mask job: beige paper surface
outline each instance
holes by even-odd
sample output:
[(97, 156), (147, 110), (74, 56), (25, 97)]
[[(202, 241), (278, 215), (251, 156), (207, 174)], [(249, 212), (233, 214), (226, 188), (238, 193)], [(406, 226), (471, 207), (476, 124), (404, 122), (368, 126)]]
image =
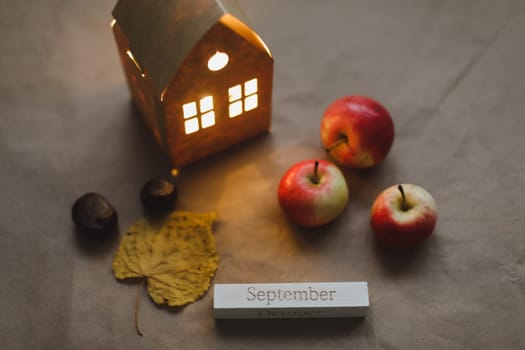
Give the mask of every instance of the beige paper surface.
[[(169, 175), (170, 166), (131, 104), (109, 23), (114, 0), (6, 2), (0, 6), (0, 73), (0, 163), (0, 264), (3, 273), (0, 288), (0, 341), (1, 349), (162, 349), (521, 349), (524, 343), (525, 247), (525, 138), (525, 73), (523, 64), (525, 21), (523, 1), (335, 1), (239, 1), (251, 23), (272, 50), (275, 61), (272, 133), (183, 170), (178, 178), (180, 210), (217, 211), (218, 222), (214, 229), (221, 261), (214, 283), (333, 281), (368, 281), (371, 308), (365, 320), (281, 320), (215, 323), (212, 312), (212, 293), (179, 311), (156, 307), (143, 292), (139, 318), (144, 337), (137, 336), (132, 322), (136, 285), (116, 282), (110, 270), (118, 240), (101, 244), (87, 243), (75, 236), (69, 210), (75, 199), (87, 191), (101, 191), (117, 209), (121, 231), (143, 215), (138, 194), (143, 183), (156, 175)], [(275, 193), (281, 175), (296, 161), (326, 157), (319, 138), (319, 122), (324, 109), (334, 99), (345, 94), (365, 94), (377, 98), (391, 111), (397, 133), (391, 153), (382, 165), (370, 171), (344, 171), (350, 186), (350, 203), (340, 219), (317, 231), (300, 229), (289, 223), (279, 210)], [(435, 234), (420, 248), (408, 254), (397, 254), (374, 245), (367, 218), (372, 201), (383, 188), (401, 182), (413, 182), (426, 188), (435, 198), (440, 213)]]

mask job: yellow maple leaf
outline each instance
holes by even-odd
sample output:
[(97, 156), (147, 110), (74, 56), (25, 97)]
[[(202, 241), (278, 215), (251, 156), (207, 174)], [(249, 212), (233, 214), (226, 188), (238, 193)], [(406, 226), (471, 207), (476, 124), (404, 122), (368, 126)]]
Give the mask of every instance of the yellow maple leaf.
[[(174, 212), (159, 222), (152, 222), (145, 219), (139, 220), (130, 227), (121, 242), (112, 264), (116, 279), (139, 278), (147, 281), (148, 293), (155, 303), (173, 306), (182, 306), (195, 301), (204, 295), (208, 289), (219, 262), (215, 241), (211, 228), (216, 217), (215, 213)], [(141, 334), (137, 324), (137, 333)]]

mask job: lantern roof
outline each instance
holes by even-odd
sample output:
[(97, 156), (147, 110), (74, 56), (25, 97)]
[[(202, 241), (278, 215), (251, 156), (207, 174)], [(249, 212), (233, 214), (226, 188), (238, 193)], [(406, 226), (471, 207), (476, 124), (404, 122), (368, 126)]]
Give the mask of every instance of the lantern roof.
[[(115, 20), (129, 41), (129, 46), (134, 58), (140, 66), (151, 79), (159, 95), (167, 88), (178, 69), (192, 49), (211, 27), (220, 21), (231, 27), (237, 26), (237, 32), (256, 45), (264, 48), (271, 55), (260, 38), (245, 26), (246, 17), (235, 0), (118, 0), (112, 13)], [(231, 21), (223, 21), (226, 16)], [(244, 26), (243, 30), (240, 26)]]

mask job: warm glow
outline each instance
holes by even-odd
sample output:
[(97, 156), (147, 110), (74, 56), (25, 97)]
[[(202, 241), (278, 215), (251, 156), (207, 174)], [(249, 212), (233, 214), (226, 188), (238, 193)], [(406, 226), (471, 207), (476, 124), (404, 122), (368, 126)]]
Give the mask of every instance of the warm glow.
[(141, 68), (139, 64), (138, 63), (130, 50), (127, 50), (126, 53), (131, 60), (139, 71), (142, 73), (140, 74), (144, 76)]
[[(182, 106), (184, 120), (185, 131), (186, 135), (188, 135), (197, 132), (202, 128), (203, 129), (208, 128), (215, 125), (215, 114), (214, 109), (213, 96), (205, 96), (199, 100), (198, 106), (196, 101), (194, 101), (187, 103)], [(199, 118), (200, 120), (200, 126), (199, 123)]]
[(222, 69), (227, 65), (229, 60), (229, 56), (226, 53), (218, 51), (208, 60), (208, 67), (210, 71), (218, 71)]
[(257, 92), (257, 79), (255, 78), (253, 79), (248, 81), (244, 83), (244, 94), (245, 96), (253, 94)]
[[(246, 112), (256, 109), (258, 106), (258, 81), (257, 77), (247, 81), (242, 85), (236, 85), (228, 89), (229, 101), (230, 102), (229, 109), (229, 114), (230, 118), (236, 117), (243, 113), (243, 111)], [(244, 98), (244, 105), (243, 102), (243, 96)]]
[(229, 107), (229, 117), (232, 118), (239, 116), (243, 112), (243, 108), (242, 101), (237, 101), (235, 102), (230, 104)]
[(198, 120), (197, 118), (193, 118), (185, 121), (184, 126), (185, 124), (185, 133), (187, 134), (191, 134), (197, 132), (199, 129), (199, 125)]
[(213, 111), (211, 111), (206, 113), (201, 116), (201, 122), (202, 128), (207, 128), (212, 126), (215, 125), (215, 115)]
[(224, 24), (231, 29), (232, 29), (247, 40), (252, 44), (267, 52), (268, 56), (273, 57), (270, 51), (266, 45), (258, 35), (241, 21), (232, 15), (227, 13), (220, 18), (220, 22)]
[(268, 47), (264, 42), (259, 35), (254, 32), (253, 31), (253, 35), (259, 43), (264, 49), (268, 54), (271, 58), (272, 56), (272, 55)]
[(190, 102), (192, 103), (187, 103), (182, 106), (184, 119), (187, 119), (197, 115), (197, 107), (195, 102)]
[(256, 93), (245, 98), (244, 109), (246, 112), (254, 109), (257, 108), (258, 104), (258, 96)]
[(242, 98), (242, 89), (241, 85), (237, 85), (228, 89), (229, 97), (229, 102), (232, 102), (238, 100)]
[(213, 109), (213, 97), (211, 96), (206, 96), (200, 100), (200, 111), (201, 113), (209, 111)]
[(110, 24), (112, 28), (113, 28), (116, 23), (116, 21), (114, 18), (111, 22), (111, 24)]

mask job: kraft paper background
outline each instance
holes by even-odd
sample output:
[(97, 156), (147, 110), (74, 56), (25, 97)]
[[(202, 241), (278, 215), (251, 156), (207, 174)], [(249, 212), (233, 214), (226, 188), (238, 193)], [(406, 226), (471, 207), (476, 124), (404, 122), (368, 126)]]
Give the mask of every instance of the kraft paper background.
[[(239, 1), (251, 23), (270, 48), (275, 58), (273, 125), (270, 134), (184, 169), (176, 180), (180, 191), (179, 209), (217, 212), (219, 220), (214, 229), (222, 262), (213, 282), (369, 281), (371, 308), (366, 319), (215, 322), (212, 316), (212, 289), (201, 300), (178, 311), (153, 305), (144, 289), (140, 306), (140, 324), (145, 337), (139, 338), (132, 323), (136, 284), (115, 281), (110, 266), (119, 237), (99, 246), (79, 239), (69, 215), (72, 202), (85, 192), (96, 191), (104, 194), (118, 210), (120, 233), (143, 215), (138, 194), (143, 183), (155, 175), (169, 175), (170, 167), (132, 106), (109, 23), (114, 1), (4, 1), (0, 6), (0, 269), (0, 348), (7, 349), (516, 349), (525, 348), (525, 63), (525, 2), (518, 0), (482, 1), (431, 0), (273, 1)], [(338, 221), (317, 230), (303, 230), (288, 222), (278, 207), (275, 193), (280, 177), (291, 164), (304, 159), (326, 158), (319, 137), (319, 122), (324, 109), (334, 99), (345, 94), (364, 94), (378, 99), (392, 112), (397, 136), (390, 154), (382, 165), (369, 171), (344, 170), (350, 189), (350, 203)], [(435, 235), (411, 253), (394, 253), (375, 244), (369, 226), (369, 209), (378, 192), (398, 182), (417, 183), (434, 195), (440, 211)]]

